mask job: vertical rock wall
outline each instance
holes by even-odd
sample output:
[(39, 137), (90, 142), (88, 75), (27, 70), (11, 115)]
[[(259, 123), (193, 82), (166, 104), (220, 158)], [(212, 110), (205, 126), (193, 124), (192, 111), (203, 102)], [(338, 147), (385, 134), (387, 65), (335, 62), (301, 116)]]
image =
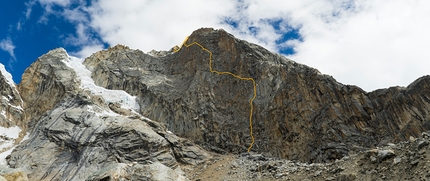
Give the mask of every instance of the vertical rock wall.
[[(223, 30), (201, 29), (194, 32), (185, 43), (197, 42), (212, 52), (214, 70), (231, 72), (237, 75), (254, 78), (257, 84), (257, 98), (254, 102), (253, 129), (256, 141), (251, 151), (266, 152), (279, 157), (319, 162), (337, 159), (354, 150), (361, 150), (378, 144), (399, 141), (429, 129), (429, 76), (423, 77), (406, 88), (390, 88), (367, 93), (358, 87), (339, 83), (330, 76), (322, 74), (317, 70), (295, 62), (258, 46), (235, 38)], [(183, 47), (179, 52), (167, 51), (152, 55), (145, 54), (140, 51), (121, 47), (116, 47), (98, 53), (86, 59), (85, 64), (94, 70), (92, 76), (97, 84), (106, 88), (124, 90), (133, 95), (139, 96), (142, 114), (150, 118), (165, 124), (167, 128), (176, 134), (189, 138), (201, 144), (209, 144), (230, 151), (245, 151), (251, 141), (249, 134), (249, 101), (252, 97), (252, 83), (240, 80), (228, 75), (217, 75), (209, 71), (209, 53), (198, 46)]]

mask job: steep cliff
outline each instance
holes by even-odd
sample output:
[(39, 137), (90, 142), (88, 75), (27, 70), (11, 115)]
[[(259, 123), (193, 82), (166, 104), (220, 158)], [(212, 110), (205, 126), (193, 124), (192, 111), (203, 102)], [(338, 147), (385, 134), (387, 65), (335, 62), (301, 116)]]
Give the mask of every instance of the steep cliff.
[(18, 168), (28, 174), (29, 180), (96, 180), (126, 178), (133, 180), (182, 180), (186, 179), (179, 163), (192, 165), (200, 163), (211, 157), (198, 146), (169, 132), (161, 125), (135, 112), (139, 107), (135, 102), (135, 98), (122, 91), (109, 90), (96, 86), (89, 77), (90, 73), (82, 64), (82, 60), (74, 57), (70, 57), (64, 49), (60, 48), (51, 51), (41, 57), (27, 69), (19, 86), (24, 102), (24, 109), (27, 110), (28, 121), (31, 128), (29, 138), (18, 146), (7, 159), (8, 166), (12, 168)]
[[(251, 82), (241, 80), (229, 75), (218, 75), (210, 71), (210, 65), (214, 70), (229, 72), (239, 76), (254, 78), (257, 86), (257, 97), (253, 103), (253, 131), (256, 139), (252, 151), (270, 153), (274, 156), (305, 161), (323, 162), (338, 159), (352, 151), (362, 150), (383, 143), (400, 141), (429, 129), (430, 93), (428, 88), (430, 77), (426, 76), (419, 79), (406, 88), (390, 88), (367, 93), (358, 87), (350, 85), (343, 85), (330, 76), (321, 74), (318, 70), (295, 62), (258, 46), (235, 38), (223, 30), (201, 29), (194, 32), (184, 44), (188, 45), (196, 42), (203, 47), (196, 45), (183, 47), (176, 53), (172, 51), (148, 54), (122, 46), (118, 46), (94, 54), (85, 60), (84, 64), (92, 71), (92, 76), (97, 85), (110, 89), (124, 90), (130, 94), (139, 97), (140, 112), (151, 119), (161, 122), (170, 130), (176, 134), (196, 141), (201, 144), (209, 144), (229, 151), (240, 152), (246, 151), (251, 142), (249, 131), (249, 101), (253, 95), (253, 86)], [(209, 53), (204, 48), (212, 52), (212, 66)]]
[[(194, 176), (213, 170), (224, 170), (210, 167), (217, 161), (214, 156), (224, 159), (235, 157), (227, 154), (245, 153), (251, 145), (251, 154), (239, 154), (266, 163), (267, 159), (286, 159), (307, 162), (331, 162), (353, 153), (367, 153), (366, 150), (418, 137), (421, 133), (430, 129), (430, 76), (423, 76), (406, 87), (394, 87), (367, 92), (356, 86), (339, 83), (333, 77), (321, 74), (318, 70), (293, 61), (258, 46), (236, 38), (223, 30), (205, 28), (194, 31), (181, 47), (175, 47), (168, 51), (153, 51), (146, 53), (120, 45), (98, 52), (85, 59), (69, 56), (63, 48), (55, 49), (40, 57), (25, 71), (21, 83), (16, 86), (5, 70), (0, 71), (0, 128), (18, 128), (22, 138), (25, 132), (29, 132), (28, 138), (15, 147), (17, 136), (12, 138), (0, 135), (0, 148), (9, 151), (0, 154), (0, 178), (15, 175), (32, 180), (185, 180), (194, 177), (190, 173), (194, 171)], [(317, 172), (328, 178), (330, 173), (323, 171), (327, 166), (337, 171), (337, 164), (315, 164)], [(428, 136), (415, 145), (425, 152), (428, 148)], [(244, 164), (244, 173), (249, 173), (248, 164)], [(407, 159), (415, 163), (417, 157)], [(240, 173), (234, 177), (245, 179)], [(281, 170), (282, 174), (295, 172)]]

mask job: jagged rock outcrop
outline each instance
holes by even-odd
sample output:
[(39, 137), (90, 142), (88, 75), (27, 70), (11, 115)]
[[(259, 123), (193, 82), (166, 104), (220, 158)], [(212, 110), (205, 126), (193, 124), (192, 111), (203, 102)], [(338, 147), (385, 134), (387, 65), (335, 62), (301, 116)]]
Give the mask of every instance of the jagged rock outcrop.
[(18, 89), (24, 102), (24, 110), (26, 110), (26, 117), (30, 127), (32, 127), (40, 118), (42, 114), (54, 108), (56, 104), (65, 99), (69, 95), (76, 94), (79, 84), (76, 73), (69, 67), (65, 65), (63, 59), (68, 59), (68, 56), (66, 52), (63, 48), (58, 48), (48, 52), (47, 54), (43, 55), (26, 69), (18, 86)]
[[(16, 86), (12, 79), (12, 76), (7, 72), (2, 64), (0, 64), (0, 153), (6, 151), (21, 141), (24, 136), (27, 125), (25, 121), (25, 114), (23, 108), (23, 102), (18, 91), (17, 92)], [(2, 157), (0, 154), (0, 158)]]
[[(164, 126), (145, 117), (136, 112), (130, 107), (126, 107), (131, 100), (127, 101), (115, 98), (130, 98), (122, 91), (109, 91), (91, 84), (79, 59), (68, 56), (66, 51), (60, 48), (49, 52), (41, 57), (25, 72), (23, 82), (18, 86), (22, 93), (26, 110), (30, 111), (27, 115), (32, 117), (28, 120), (31, 125), (30, 135), (28, 139), (15, 148), (11, 155), (6, 158), (9, 167), (23, 170), (28, 176), (29, 180), (115, 180), (119, 179), (144, 180), (186, 180), (179, 164), (198, 164), (210, 158), (209, 154), (198, 146), (167, 131)], [(33, 107), (32, 103), (39, 107)]]
[[(0, 104), (0, 127), (9, 127), (17, 125), (20, 127), (24, 127), (26, 125), (24, 122), (24, 112), (22, 107), (23, 102), (13, 80), (8, 80), (10, 79), (5, 77), (7, 76), (11, 77), (10, 74), (7, 72), (0, 71), (0, 97), (1, 95)], [(0, 64), (0, 69), (4, 69), (3, 65)], [(2, 75), (4, 74), (8, 74), (10, 75)]]
[[(290, 60), (256, 45), (237, 39), (224, 31), (207, 28), (195, 31), (187, 41), (187, 45), (196, 42), (212, 52), (214, 70), (231, 72), (238, 75), (255, 79), (257, 86), (257, 97), (254, 102), (253, 129), (256, 141), (251, 151), (271, 153), (273, 156), (304, 161), (323, 162), (338, 159), (353, 151), (363, 150), (381, 143), (394, 142), (399, 141), (429, 129), (430, 113), (430, 105), (429, 76), (422, 77), (406, 88), (389, 88), (368, 93), (356, 86), (340, 84), (330, 76), (322, 74), (317, 70)], [(249, 131), (249, 101), (252, 97), (252, 82), (240, 80), (228, 75), (220, 75), (209, 72), (209, 53), (195, 45), (188, 47), (184, 47), (177, 53), (171, 51), (158, 54), (154, 53), (148, 54), (122, 46), (118, 46), (95, 54), (86, 59), (84, 63), (92, 72), (92, 77), (97, 85), (110, 89), (124, 90), (130, 94), (138, 97), (142, 114), (166, 125), (168, 129), (176, 134), (203, 144), (207, 144), (231, 151), (244, 152), (251, 142)]]
[[(145, 165), (159, 162), (166, 166), (166, 172), (171, 173), (175, 173), (174, 169), (178, 168), (174, 155), (171, 150), (169, 142), (160, 135), (155, 132), (151, 127), (142, 120), (138, 118), (130, 118), (106, 112), (96, 112), (103, 109), (91, 103), (91, 100), (81, 98), (80, 94), (76, 99), (68, 100), (63, 103), (48, 113), (39, 120), (30, 136), (29, 141), (22, 144), (12, 153), (8, 161), (10, 166), (14, 168), (21, 168), (28, 172), (30, 180), (50, 180), (54, 179), (65, 180), (85, 180), (90, 175), (118, 163), (129, 164), (138, 164)], [(30, 153), (27, 153), (29, 150), (38, 150)]]

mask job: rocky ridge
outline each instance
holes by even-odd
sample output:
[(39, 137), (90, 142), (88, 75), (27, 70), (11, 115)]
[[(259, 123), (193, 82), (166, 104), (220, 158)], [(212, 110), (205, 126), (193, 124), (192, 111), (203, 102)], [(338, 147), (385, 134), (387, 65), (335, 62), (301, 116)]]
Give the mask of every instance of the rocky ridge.
[[(17, 89), (15, 84), (12, 79), (12, 77), (9, 72), (7, 72), (2, 64), (0, 64), (0, 164), (2, 163), (1, 159), (2, 160), (13, 146), (21, 141), (25, 134), (26, 127), (25, 116), (23, 108), (23, 102)], [(5, 151), (7, 153), (1, 153)]]
[[(0, 77), (2, 100), (0, 107), (4, 119), (0, 114), (0, 124), (9, 127), (17, 126), (22, 130), (20, 138), (28, 131), (28, 139), (21, 142), (6, 159), (6, 166), (0, 166), (0, 175), (19, 178), (24, 175), (30, 180), (183, 180), (193, 179), (228, 180), (298, 179), (325, 180), (384, 179), (379, 173), (387, 174), (393, 171), (388, 165), (372, 166), (390, 159), (396, 159), (395, 168), (409, 168), (407, 164), (418, 165), (419, 176), (425, 179), (427, 140), (425, 136), (417, 141), (403, 142), (430, 129), (430, 94), (429, 90), (430, 76), (423, 76), (406, 87), (394, 87), (367, 92), (356, 86), (341, 84), (332, 77), (321, 73), (317, 70), (268, 51), (261, 47), (236, 38), (223, 30), (205, 28), (194, 31), (185, 43), (197, 42), (212, 53), (212, 66), (208, 53), (198, 46), (182, 47), (177, 53), (172, 50), (146, 53), (120, 45), (95, 53), (84, 60), (69, 56), (63, 48), (55, 49), (40, 57), (26, 71), (20, 84), (15, 86), (3, 71)], [(245, 153), (251, 141), (249, 133), (249, 101), (252, 97), (253, 85), (248, 81), (242, 81), (229, 75), (218, 75), (209, 71), (210, 65), (215, 70), (253, 78), (257, 86), (257, 98), (253, 103), (253, 129), (255, 141), (250, 154)], [(204, 177), (204, 173), (212, 172), (220, 177)], [(345, 168), (346, 166), (363, 170), (359, 172)], [(393, 177), (409, 179), (406, 174)], [(377, 176), (363, 177), (363, 173)], [(405, 150), (413, 151), (406, 154)], [(397, 148), (405, 149), (399, 152)]]

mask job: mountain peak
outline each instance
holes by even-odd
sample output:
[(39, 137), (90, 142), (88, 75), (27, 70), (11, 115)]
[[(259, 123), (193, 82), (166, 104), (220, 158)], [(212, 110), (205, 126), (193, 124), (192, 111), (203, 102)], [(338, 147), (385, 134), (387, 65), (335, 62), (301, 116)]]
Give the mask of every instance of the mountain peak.
[[(108, 180), (118, 175), (122, 178), (164, 180), (171, 178), (184, 178), (185, 174), (181, 167), (196, 168), (198, 164), (207, 163), (213, 155), (241, 154), (258, 161), (263, 155), (281, 159), (298, 160), (304, 162), (332, 162), (354, 153), (420, 136), (422, 132), (430, 129), (430, 97), (428, 76), (419, 79), (404, 89), (395, 88), (383, 89), (368, 93), (356, 86), (343, 85), (330, 76), (321, 74), (317, 69), (295, 62), (261, 47), (237, 38), (222, 29), (202, 28), (193, 32), (181, 46), (167, 51), (152, 51), (148, 54), (119, 45), (95, 53), (84, 60), (69, 56), (63, 48), (54, 49), (39, 58), (24, 72), (23, 79), (17, 87), (15, 96), (11, 87), (0, 83), (3, 98), (0, 107), (0, 111), (10, 113), (14, 106), (7, 107), (11, 97), (22, 97), (22, 119), (31, 133), (28, 140), (14, 150), (7, 161), (11, 167), (24, 169), (32, 180)], [(150, 174), (158, 169), (167, 174)], [(392, 150), (380, 152), (393, 155)]]

